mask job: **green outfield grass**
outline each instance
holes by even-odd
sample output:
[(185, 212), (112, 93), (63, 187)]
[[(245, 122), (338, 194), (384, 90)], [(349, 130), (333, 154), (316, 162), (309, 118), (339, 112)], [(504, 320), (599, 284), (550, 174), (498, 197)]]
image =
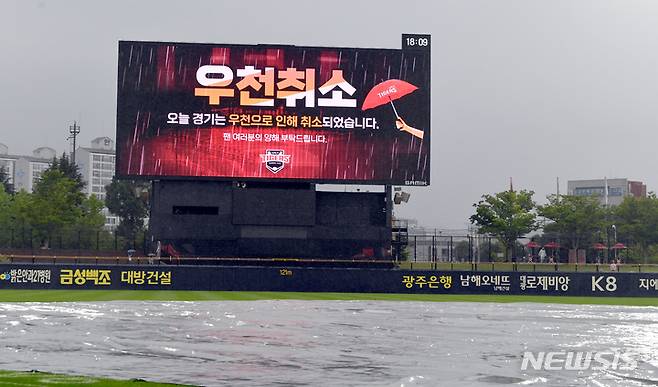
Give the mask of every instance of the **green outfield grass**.
[(595, 304), (641, 306), (658, 306), (658, 298), (624, 297), (593, 297), (506, 295), (454, 295), (410, 294), (356, 293), (323, 293), (301, 292), (239, 292), (217, 291), (159, 291), (155, 290), (143, 291), (128, 290), (122, 291), (106, 290), (0, 290), (0, 302), (87, 302), (121, 300), (197, 301), (243, 301), (266, 300), (362, 300), (395, 301), (454, 302), (492, 302), (501, 303), (524, 302), (570, 304)]
[(0, 386), (29, 386), (33, 387), (40, 386), (79, 386), (102, 387), (164, 387), (183, 386), (181, 385), (173, 384), (153, 383), (140, 380), (116, 380), (83, 376), (74, 376), (32, 371), (25, 372), (13, 371), (0, 371)]

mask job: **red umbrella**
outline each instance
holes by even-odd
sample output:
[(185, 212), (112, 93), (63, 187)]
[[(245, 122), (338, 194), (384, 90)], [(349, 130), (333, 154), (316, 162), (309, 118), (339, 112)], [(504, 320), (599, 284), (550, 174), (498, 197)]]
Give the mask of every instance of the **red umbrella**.
[(525, 246), (532, 249), (540, 247), (540, 246), (537, 242), (533, 241), (531, 241)]
[(363, 103), (362, 108), (363, 111), (389, 103), (390, 103), (393, 108), (395, 114), (398, 119), (400, 118), (394, 105), (393, 101), (411, 93), (419, 88), (405, 81), (397, 79), (390, 79), (380, 83), (373, 87), (366, 97)]
[(592, 247), (593, 249), (598, 250), (607, 250), (607, 246), (601, 243), (595, 243)]
[(622, 243), (617, 243), (611, 247), (611, 249), (616, 250), (622, 249), (626, 249), (628, 247)]
[(558, 244), (555, 242), (550, 242), (544, 245), (545, 249), (546, 248), (552, 249), (559, 248), (559, 244)]

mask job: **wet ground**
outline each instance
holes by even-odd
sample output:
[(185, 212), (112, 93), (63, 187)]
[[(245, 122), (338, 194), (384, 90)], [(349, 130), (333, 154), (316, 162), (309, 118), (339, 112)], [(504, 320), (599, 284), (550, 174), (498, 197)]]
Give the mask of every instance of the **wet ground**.
[[(213, 386), (251, 386), (270, 385), (293, 386), (483, 386), (520, 385), (543, 386), (658, 386), (658, 308), (640, 307), (531, 304), (392, 302), (370, 301), (287, 301), (169, 302), (19, 303), (0, 303), (0, 369), (42, 371)], [(548, 367), (521, 369), (524, 352), (530, 352), (535, 360), (544, 352), (558, 353)], [(574, 356), (584, 356), (580, 370), (569, 369), (569, 360), (560, 362), (569, 351)]]

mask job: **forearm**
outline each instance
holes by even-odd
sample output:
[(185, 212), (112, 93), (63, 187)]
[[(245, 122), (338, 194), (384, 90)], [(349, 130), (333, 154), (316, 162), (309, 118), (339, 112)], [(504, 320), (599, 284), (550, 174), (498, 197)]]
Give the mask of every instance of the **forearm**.
[(423, 131), (412, 127), (407, 125), (405, 125), (402, 129), (402, 130), (407, 132), (414, 136), (420, 138), (418, 139), (423, 139), (424, 135), (424, 133)]

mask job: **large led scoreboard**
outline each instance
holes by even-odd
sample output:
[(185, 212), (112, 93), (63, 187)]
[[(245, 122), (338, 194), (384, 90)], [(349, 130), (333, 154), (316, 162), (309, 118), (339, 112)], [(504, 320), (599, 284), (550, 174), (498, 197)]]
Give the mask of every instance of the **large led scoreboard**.
[(429, 37), (407, 36), (402, 39), (406, 49), (341, 48), (268, 45), (204, 44), (119, 41), (117, 123), (117, 174), (122, 177), (288, 180), (340, 183), (413, 185), (428, 185), (430, 181), (430, 64)]

